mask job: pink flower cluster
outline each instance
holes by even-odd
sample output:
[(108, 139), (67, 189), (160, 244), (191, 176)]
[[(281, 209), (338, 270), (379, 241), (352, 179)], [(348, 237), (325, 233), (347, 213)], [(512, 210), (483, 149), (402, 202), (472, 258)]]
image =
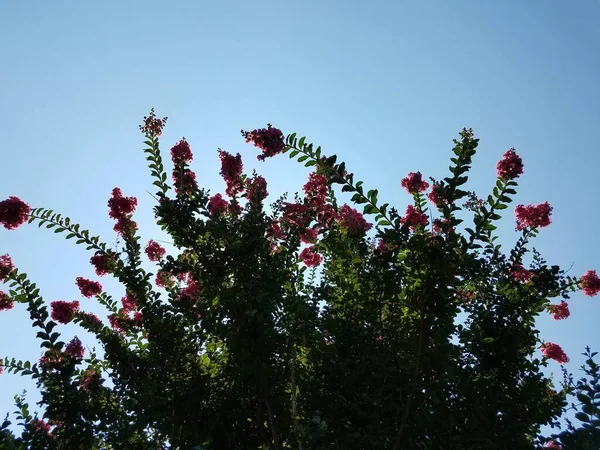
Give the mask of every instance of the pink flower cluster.
[(289, 226), (302, 229), (306, 227), (310, 222), (311, 218), (310, 209), (305, 205), (301, 203), (286, 203), (284, 206), (284, 213), (281, 221)]
[(0, 311), (2, 311), (11, 310), (14, 306), (14, 302), (12, 298), (6, 293), (2, 291), (0, 291)]
[(201, 290), (200, 286), (197, 282), (193, 280), (189, 280), (187, 284), (181, 291), (179, 296), (179, 300), (183, 301), (187, 301), (191, 302), (196, 300), (199, 296), (201, 294)]
[(516, 230), (522, 230), (528, 228), (540, 228), (548, 226), (551, 222), (550, 217), (553, 208), (549, 205), (548, 201), (537, 205), (530, 205), (526, 206), (522, 205), (518, 205), (515, 209), (517, 223)]
[(554, 450), (562, 450), (562, 446), (555, 441), (550, 441), (544, 445), (544, 448)]
[(257, 160), (264, 160), (268, 157), (272, 157), (282, 152), (285, 147), (285, 145), (282, 131), (274, 127), (270, 124), (267, 124), (267, 128), (257, 129), (250, 132), (242, 132), (247, 143), (251, 143), (256, 147), (262, 150), (262, 154), (257, 156)]
[(562, 302), (556, 305), (549, 305), (548, 310), (552, 315), (555, 320), (562, 320), (568, 318), (570, 315), (569, 307), (567, 302), (562, 301)]
[(348, 234), (355, 236), (361, 235), (372, 228), (372, 224), (368, 223), (360, 212), (346, 204), (340, 208), (338, 215), (338, 222), (341, 227), (347, 230)]
[(52, 319), (60, 323), (65, 324), (69, 323), (73, 318), (75, 314), (79, 309), (80, 303), (77, 301), (70, 302), (59, 300), (61, 301), (55, 301), (51, 303), (51, 315)]
[(309, 267), (316, 267), (321, 264), (323, 259), (321, 255), (316, 252), (314, 246), (310, 246), (303, 249), (299, 256), (300, 259)]
[(149, 116), (144, 116), (143, 120), (143, 124), (139, 126), (140, 129), (143, 133), (152, 137), (159, 137), (162, 133), (163, 128), (167, 121), (167, 117), (160, 119), (156, 117), (154, 109), (151, 109)]
[(84, 371), (81, 377), (80, 382), (81, 389), (88, 392), (95, 390), (98, 386), (100, 382), (100, 378), (98, 373), (93, 367)]
[(449, 234), (453, 232), (454, 230), (449, 219), (442, 219), (438, 218), (433, 220), (433, 231), (437, 233), (442, 233)]
[(87, 297), (85, 298), (90, 298), (101, 293), (102, 291), (102, 287), (100, 283), (95, 281), (89, 280), (82, 277), (76, 277), (76, 284), (80, 290), (82, 296)]
[(305, 192), (305, 197), (307, 205), (311, 208), (318, 209), (322, 207), (326, 203), (326, 199), (328, 188), (327, 178), (323, 175), (313, 172), (309, 174), (309, 178), (307, 182), (303, 187), (303, 191)]
[(520, 264), (515, 264), (511, 269), (511, 275), (514, 281), (526, 283), (530, 281), (534, 274), (535, 273), (526, 269)]
[(170, 152), (173, 163), (176, 166), (184, 164), (189, 164), (193, 159), (193, 154), (190, 146), (188, 142), (183, 138), (176, 144), (171, 148)]
[(595, 270), (587, 270), (580, 280), (580, 285), (581, 289), (586, 296), (593, 296), (597, 295), (600, 291), (600, 279), (597, 274)]
[(24, 202), (19, 198), (15, 196), (10, 196), (9, 198), (0, 202), (0, 222), (6, 229), (11, 230), (16, 229), (27, 221), (31, 210), (30, 206)]
[(121, 302), (125, 313), (128, 314), (133, 311), (135, 311), (137, 307), (137, 303), (135, 298), (132, 294), (128, 292), (126, 296), (122, 297)]
[(300, 234), (300, 238), (303, 243), (308, 243), (306, 244), (314, 243), (316, 240), (318, 236), (319, 230), (318, 228), (306, 228), (303, 233)]
[(88, 327), (91, 328), (95, 328), (99, 326), (102, 326), (102, 323), (98, 316), (94, 314), (90, 313), (78, 313), (77, 317), (82, 321), (80, 322), (84, 324)]
[(77, 336), (76, 336), (66, 345), (64, 353), (73, 359), (77, 360), (81, 360), (84, 355), (84, 349), (81, 342)]
[(552, 359), (562, 364), (568, 363), (570, 359), (567, 356), (559, 345), (554, 343), (547, 342), (543, 343), (541, 347), (543, 356), (549, 359)]
[(226, 184), (226, 194), (229, 196), (233, 196), (243, 190), (242, 180), (241, 177), (243, 169), (243, 165), (240, 154), (238, 153), (234, 156), (227, 152), (219, 149), (218, 151), (221, 162), (221, 169), (220, 173)]
[(11, 257), (7, 254), (0, 256), (0, 281), (3, 281), (7, 279), (7, 278), (14, 269), (14, 266)]
[(189, 195), (199, 188), (196, 179), (196, 175), (193, 171), (188, 168), (185, 168), (181, 166), (177, 166), (173, 171), (173, 180), (176, 194), (183, 195)]
[(134, 197), (124, 197), (120, 188), (114, 188), (112, 191), (112, 197), (108, 200), (109, 216), (117, 221), (113, 229), (122, 236), (124, 237), (137, 228), (137, 224), (131, 220), (131, 216), (135, 210), (137, 203), (137, 199)]
[(39, 419), (37, 417), (33, 419), (32, 419), (29, 424), (34, 432), (40, 434), (45, 435), (49, 435), (51, 431), (51, 427), (48, 423), (43, 420)]
[(399, 247), (395, 244), (391, 246), (382, 239), (379, 239), (376, 249), (377, 252), (381, 254), (385, 254), (389, 252), (391, 252), (397, 249)]
[(166, 250), (159, 244), (153, 240), (150, 240), (145, 248), (145, 252), (149, 260), (153, 262), (157, 262), (166, 254)]
[(516, 153), (514, 147), (504, 153), (503, 157), (497, 164), (497, 174), (499, 178), (506, 180), (510, 180), (519, 177), (523, 172), (523, 168), (524, 168), (522, 160)]
[(165, 288), (166, 287), (170, 287), (172, 286), (174, 282), (174, 278), (172, 274), (168, 272), (162, 271), (158, 271), (155, 278), (155, 282), (157, 286)]
[(261, 203), (268, 195), (267, 187), (267, 183), (265, 179), (261, 176), (257, 176), (250, 179), (246, 182), (246, 197), (248, 201), (253, 202)]
[(404, 217), (399, 221), (404, 225), (408, 227), (413, 230), (420, 226), (426, 226), (428, 223), (428, 218), (426, 214), (419, 211), (412, 205), (408, 205)]
[(441, 207), (448, 202), (446, 200), (442, 195), (441, 188), (439, 185), (434, 184), (431, 189), (430, 193), (427, 196), (430, 202), (434, 204), (437, 207)]
[(208, 204), (209, 213), (211, 218), (213, 218), (225, 212), (230, 208), (230, 204), (224, 199), (220, 193), (217, 193), (209, 199)]
[(407, 193), (414, 194), (425, 192), (430, 185), (426, 181), (422, 180), (422, 176), (421, 172), (410, 172), (405, 178), (401, 180), (401, 186), (406, 189)]
[(110, 267), (112, 259), (108, 254), (98, 252), (90, 258), (90, 263), (94, 266), (96, 275), (101, 276), (105, 275), (110, 273)]

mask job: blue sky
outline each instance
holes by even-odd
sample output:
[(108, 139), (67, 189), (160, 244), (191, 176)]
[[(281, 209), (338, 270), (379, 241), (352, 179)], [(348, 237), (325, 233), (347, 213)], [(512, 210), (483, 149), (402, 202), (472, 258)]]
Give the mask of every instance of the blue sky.
[[(472, 127), (481, 141), (469, 187), (486, 197), (494, 182), (495, 164), (507, 148), (515, 146), (526, 165), (515, 204), (548, 201), (554, 206), (553, 225), (542, 231), (535, 245), (551, 263), (559, 264), (577, 276), (589, 268), (600, 269), (597, 202), (600, 134), (600, 2), (596, 0), (507, 0), (500, 2), (476, 0), (348, 1), (308, 0), (300, 2), (263, 1), (181, 2), (138, 1), (60, 2), (4, 2), (0, 3), (0, 149), (2, 157), (0, 199), (16, 194), (33, 206), (46, 206), (67, 215), (112, 243), (115, 238), (105, 204), (114, 186), (140, 199), (136, 218), (145, 239), (162, 237), (153, 223), (151, 185), (137, 126), (151, 107), (170, 118), (162, 140), (164, 151), (185, 135), (195, 152), (194, 168), (202, 185), (214, 191), (223, 191), (216, 148), (242, 153), (247, 173), (256, 167), (268, 181), (271, 194), (300, 190), (308, 170), (282, 157), (258, 164), (255, 150), (244, 143), (238, 130), (262, 127), (269, 121), (287, 133), (295, 131), (323, 147), (326, 154), (337, 154), (366, 186), (379, 188), (379, 197), (403, 210), (411, 198), (399, 188), (400, 178), (417, 169), (438, 179), (446, 175), (452, 140), (462, 127)], [(38, 284), (46, 301), (80, 299), (74, 281), (76, 276), (94, 277), (86, 250), (32, 225), (12, 232), (0, 229), (0, 254), (10, 253), (15, 263)], [(570, 302), (572, 318), (558, 323), (545, 316), (538, 322), (544, 338), (561, 344), (572, 360), (569, 368), (574, 370), (583, 362), (579, 355), (587, 343), (599, 350), (600, 299), (576, 294)], [(41, 352), (23, 306), (0, 314), (0, 358), (9, 355), (37, 360)], [(12, 395), (23, 389), (35, 389), (27, 380), (7, 374), (0, 377), (0, 413), (13, 410)], [(517, 237), (511, 208), (498, 230), (508, 247)], [(124, 293), (116, 283), (102, 278), (105, 289), (118, 298)], [(73, 326), (65, 326), (65, 337), (85, 334)], [(83, 310), (102, 311), (89, 300), (82, 300)], [(559, 366), (551, 362), (550, 369), (559, 375)]]

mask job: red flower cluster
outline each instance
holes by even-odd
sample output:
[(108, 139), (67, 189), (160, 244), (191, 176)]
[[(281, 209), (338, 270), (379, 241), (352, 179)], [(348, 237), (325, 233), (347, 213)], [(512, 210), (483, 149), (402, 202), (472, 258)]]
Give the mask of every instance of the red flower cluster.
[(268, 157), (274, 156), (282, 152), (285, 147), (284, 139), (281, 130), (274, 128), (271, 124), (267, 124), (267, 128), (257, 129), (250, 132), (242, 132), (247, 143), (251, 143), (256, 147), (262, 150), (263, 154), (257, 156), (257, 159), (263, 161)]
[(98, 326), (102, 326), (102, 323), (98, 316), (94, 314), (90, 313), (79, 313), (78, 316), (82, 323), (86, 325), (91, 328), (95, 328)]
[(135, 310), (137, 306), (137, 303), (135, 298), (132, 294), (128, 292), (126, 296), (122, 297), (121, 301), (123, 308), (124, 312), (127, 314), (130, 312)]
[(555, 320), (562, 320), (568, 318), (570, 314), (569, 308), (567, 302), (562, 301), (562, 302), (556, 305), (549, 305), (548, 310), (552, 315)]
[(55, 301), (51, 303), (51, 307), (52, 311), (51, 314), (52, 319), (60, 323), (65, 324), (69, 323), (73, 318), (75, 314), (79, 309), (80, 303), (77, 301), (70, 302), (62, 301)]
[(61, 364), (62, 360), (61, 356), (55, 351), (53, 352), (49, 352), (41, 357), (38, 363), (40, 367), (46, 370), (50, 370), (51, 369), (56, 368)]
[(555, 441), (550, 441), (543, 447), (547, 449), (558, 450), (562, 450), (562, 446)]
[(523, 172), (523, 164), (522, 160), (516, 153), (514, 147), (504, 153), (503, 157), (497, 164), (497, 174), (499, 178), (506, 180), (510, 180), (519, 177)]
[(338, 215), (339, 225), (347, 230), (348, 233), (355, 236), (360, 235), (372, 228), (372, 224), (368, 223), (360, 212), (346, 204), (340, 208)]
[(80, 340), (76, 336), (66, 345), (64, 353), (70, 357), (76, 360), (81, 360), (84, 355), (84, 349)]
[(108, 318), (110, 324), (113, 329), (121, 334), (125, 334), (127, 330), (131, 324), (130, 318), (117, 314), (112, 314), (108, 316)]
[(537, 205), (530, 205), (526, 206), (522, 205), (518, 205), (515, 209), (517, 223), (516, 230), (522, 230), (526, 228), (540, 228), (548, 226), (551, 222), (550, 217), (553, 208), (549, 205), (548, 201)]
[(110, 273), (110, 266), (112, 258), (107, 254), (98, 252), (90, 258), (90, 263), (94, 266), (96, 275), (101, 276), (105, 275)]
[(283, 239), (287, 238), (281, 227), (276, 221), (273, 221), (270, 226), (269, 230), (267, 230), (267, 236), (271, 236), (275, 239)]
[(51, 430), (51, 426), (46, 422), (43, 420), (37, 418), (33, 418), (29, 423), (33, 431), (37, 433), (46, 435), (50, 434)]
[(267, 187), (267, 183), (265, 179), (261, 176), (257, 176), (247, 181), (246, 186), (246, 198), (251, 202), (262, 202), (268, 195)]
[(399, 247), (395, 244), (391, 246), (382, 239), (379, 239), (376, 249), (376, 251), (380, 253), (380, 254), (384, 254), (395, 250)]
[(437, 206), (435, 207), (440, 207), (447, 203), (446, 199), (442, 197), (441, 187), (438, 185), (434, 184), (431, 189), (430, 193), (427, 196), (430, 202)]
[(184, 301), (195, 301), (200, 294), (201, 293), (201, 289), (199, 284), (193, 280), (190, 280), (186, 287), (182, 289), (179, 296), (179, 300)]
[(407, 193), (414, 194), (420, 193), (426, 191), (430, 184), (422, 180), (422, 174), (419, 172), (410, 172), (405, 178), (401, 180), (401, 186), (406, 189)]
[(517, 264), (511, 268), (511, 275), (514, 281), (526, 283), (530, 281), (534, 274), (535, 273), (526, 269), (521, 265)]
[(150, 261), (154, 262), (158, 261), (166, 254), (166, 250), (159, 244), (153, 240), (150, 240), (145, 248), (145, 252), (148, 257)]
[(117, 221), (117, 223), (113, 229), (122, 236), (124, 237), (137, 228), (137, 224), (130, 218), (134, 211), (137, 205), (137, 199), (134, 197), (124, 197), (121, 190), (118, 188), (113, 188), (112, 195), (108, 202), (109, 212), (109, 216)]
[(84, 371), (81, 377), (80, 382), (81, 389), (87, 392), (93, 391), (98, 387), (100, 382), (100, 378), (98, 373), (93, 367)]
[(0, 281), (4, 281), (14, 269), (14, 266), (11, 257), (7, 254), (3, 255), (0, 255)]
[(306, 227), (310, 223), (311, 217), (310, 210), (306, 205), (299, 203), (285, 203), (284, 208), (284, 215), (283, 213), (282, 221), (290, 226), (302, 229)]
[(546, 342), (541, 347), (543, 356), (549, 359), (552, 359), (562, 364), (568, 363), (570, 359), (567, 356), (559, 345), (554, 343)]
[(189, 143), (183, 137), (176, 145), (171, 148), (170, 152), (173, 163), (176, 166), (184, 164), (189, 164), (193, 159), (193, 155)]
[(299, 256), (299, 258), (303, 261), (306, 266), (311, 267), (316, 267), (321, 264), (323, 259), (322, 256), (317, 253), (314, 246), (310, 246), (303, 249)]
[(229, 209), (230, 205), (222, 196), (219, 192), (209, 199), (208, 203), (208, 207), (210, 215), (213, 218), (225, 212)]
[(226, 194), (229, 196), (233, 196), (238, 193), (243, 191), (243, 187), (241, 177), (243, 169), (243, 165), (240, 154), (238, 153), (234, 156), (227, 152), (219, 149), (218, 151), (221, 162), (221, 169), (220, 173), (226, 184)]
[(418, 211), (413, 205), (408, 205), (406, 210), (405, 215), (401, 220), (401, 223), (406, 226), (413, 230), (420, 226), (426, 226), (428, 223), (428, 218), (426, 214)]
[(300, 238), (303, 243), (307, 243), (307, 244), (315, 242), (318, 236), (319, 231), (318, 228), (306, 228), (302, 234), (300, 234)]
[(587, 270), (580, 280), (580, 285), (581, 289), (586, 296), (593, 296), (597, 295), (600, 291), (600, 279), (597, 275), (595, 270)]
[(101, 293), (102, 291), (102, 287), (100, 283), (80, 277), (76, 277), (76, 283), (81, 293), (81, 295), (87, 298), (90, 298)]
[(318, 174), (315, 172), (309, 173), (309, 178), (307, 182), (303, 187), (308, 206), (312, 208), (318, 209), (326, 203), (326, 197), (328, 189), (327, 178), (323, 175)]
[(143, 133), (152, 137), (158, 137), (162, 134), (162, 130), (167, 121), (167, 117), (160, 119), (156, 118), (154, 109), (151, 109), (150, 115), (143, 118), (143, 124), (139, 126), (140, 129)]
[(0, 291), (0, 311), (4, 311), (12, 309), (14, 306), (14, 302), (12, 298), (9, 295), (2, 291)]
[(0, 202), (0, 222), (6, 229), (11, 230), (17, 228), (27, 221), (31, 210), (30, 206), (24, 202), (19, 198), (15, 196), (10, 196), (9, 198)]
[(173, 171), (173, 178), (175, 189), (176, 194), (185, 195), (189, 195), (199, 188), (196, 179), (196, 174), (191, 170), (187, 168), (177, 167)]

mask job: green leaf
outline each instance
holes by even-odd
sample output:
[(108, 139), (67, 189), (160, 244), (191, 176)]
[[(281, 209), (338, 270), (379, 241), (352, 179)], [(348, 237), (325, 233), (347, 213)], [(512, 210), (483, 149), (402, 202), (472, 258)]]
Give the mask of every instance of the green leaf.
[(575, 414), (575, 418), (582, 422), (590, 422), (590, 417), (586, 414), (582, 412), (578, 412)]

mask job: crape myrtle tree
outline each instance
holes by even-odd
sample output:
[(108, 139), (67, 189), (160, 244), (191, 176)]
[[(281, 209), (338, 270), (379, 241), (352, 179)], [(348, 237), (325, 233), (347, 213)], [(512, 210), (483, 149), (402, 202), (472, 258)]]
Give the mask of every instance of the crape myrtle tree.
[[(454, 142), (449, 175), (442, 179), (425, 181), (419, 172), (408, 174), (399, 184), (413, 196), (413, 203), (400, 210), (379, 201), (377, 189), (367, 190), (341, 162), (293, 134), (286, 136), (272, 126), (243, 133), (245, 140), (260, 149), (259, 161), (284, 153), (312, 169), (301, 195), (292, 200), (283, 197), (266, 206), (267, 182), (260, 174), (244, 174), (241, 156), (218, 150), (226, 192), (212, 195), (199, 186), (190, 165), (194, 156), (185, 138), (171, 147), (172, 176), (169, 180), (158, 145), (165, 121), (151, 112), (140, 127), (145, 137), (145, 151), (156, 192), (155, 218), (174, 246), (172, 254), (155, 241), (141, 240), (134, 217), (137, 200), (114, 188), (107, 207), (123, 246), (114, 249), (69, 218), (42, 207), (32, 207), (14, 195), (0, 203), (0, 223), (9, 230), (34, 222), (87, 247), (98, 277), (113, 276), (124, 286), (118, 302), (95, 280), (76, 278), (83, 299), (44, 301), (36, 284), (6, 255), (0, 257), (0, 279), (7, 287), (0, 294), (0, 310), (26, 307), (41, 343), (42, 357), (34, 363), (7, 356), (1, 360), (0, 371), (32, 377), (41, 391), (40, 414), (31, 414), (25, 396), (16, 396), (16, 412), (0, 424), (0, 449), (206, 449), (538, 449), (599, 449), (600, 372), (589, 348), (581, 380), (564, 370), (564, 379), (556, 385), (543, 371), (550, 364), (565, 364), (569, 360), (558, 344), (542, 340), (534, 323), (539, 315), (549, 313), (558, 321), (569, 317), (568, 295), (578, 289), (590, 297), (600, 292), (600, 281), (594, 270), (573, 278), (528, 247), (541, 228), (550, 225), (552, 208), (548, 203), (515, 206), (517, 242), (506, 254), (498, 243), (495, 224), (508, 209), (524, 165), (514, 149), (508, 150), (497, 164), (497, 182), (486, 200), (464, 189), (479, 140), (466, 128)], [(80, 340), (61, 341), (60, 326), (72, 322), (94, 335), (104, 354), (86, 353)], [(85, 311), (93, 301), (106, 307), (105, 319)], [(156, 264), (154, 274), (143, 269), (145, 257)], [(542, 437), (542, 427), (555, 433)]]

